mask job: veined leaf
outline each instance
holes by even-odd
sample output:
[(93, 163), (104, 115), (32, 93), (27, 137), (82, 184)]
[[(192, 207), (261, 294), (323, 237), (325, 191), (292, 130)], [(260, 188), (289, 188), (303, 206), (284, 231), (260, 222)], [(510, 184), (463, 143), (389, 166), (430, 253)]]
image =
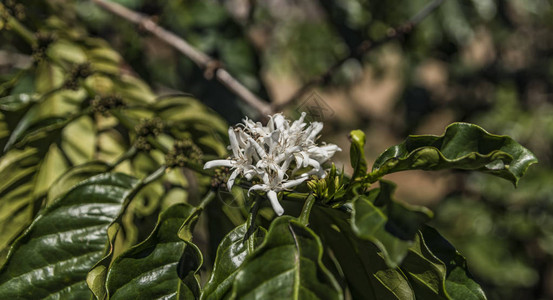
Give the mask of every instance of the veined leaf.
[(33, 215), (33, 195), (34, 182), (33, 178), (39, 168), (39, 159), (37, 156), (37, 150), (32, 148), (27, 148), (22, 150), (15, 149), (4, 154), (0, 159), (0, 249), (5, 254), (7, 248), (17, 235), (23, 231), (32, 221)]
[(8, 255), (7, 261), (0, 271), (0, 299), (34, 299), (50, 297), (54, 298), (75, 299), (89, 298), (91, 294), (86, 285), (85, 280), (88, 270), (102, 257), (107, 239), (105, 232), (108, 226), (117, 215), (121, 207), (123, 200), (132, 188), (135, 182), (134, 178), (121, 174), (102, 174), (85, 181), (76, 186), (63, 197), (47, 208), (37, 217), (26, 231), (14, 244)]
[(149, 237), (141, 243), (129, 249), (113, 260), (107, 275), (106, 282), (109, 299), (131, 299), (135, 298), (152, 299), (195, 299), (199, 297), (199, 287), (196, 285), (189, 287), (179, 278), (197, 272), (202, 262), (201, 254), (195, 245), (188, 241), (184, 241), (179, 238), (177, 233), (181, 225), (195, 208), (184, 204), (178, 204), (172, 206), (162, 213), (155, 228)]
[[(429, 260), (434, 261), (438, 260), (443, 266), (444, 271), (443, 275), (445, 282), (445, 289), (451, 299), (485, 300), (486, 296), (479, 284), (475, 282), (468, 270), (465, 259), (453, 246), (432, 227), (424, 225), (421, 230), (418, 236), (418, 240), (420, 247), (413, 248), (414, 253), (416, 248), (421, 250), (416, 254), (423, 256)], [(405, 268), (408, 273), (408, 268)]]
[(53, 183), (48, 190), (47, 199), (47, 203), (50, 203), (56, 199), (60, 196), (64, 194), (69, 190), (76, 184), (82, 181), (99, 174), (107, 171), (109, 167), (106, 163), (99, 161), (91, 161), (91, 162), (76, 166), (68, 170)]
[(400, 171), (417, 169), (428, 170), (437, 170), (449, 168), (472, 170), (476, 170), (492, 174), (509, 180), (516, 185), (529, 166), (537, 162), (537, 158), (528, 150), (508, 136), (492, 135), (477, 125), (465, 123), (454, 123), (449, 125), (442, 136), (426, 135), (417, 135), (409, 136), (403, 143), (389, 148), (377, 158), (373, 167), (373, 173), (380, 177), (386, 174)]
[(202, 292), (201, 299), (211, 300), (220, 299), (224, 299), (228, 297), (232, 287), (233, 282), (240, 267), (244, 261), (257, 247), (263, 241), (265, 233), (265, 229), (259, 228), (246, 240), (244, 240), (247, 230), (247, 224), (245, 223), (237, 227), (227, 234), (220, 244), (218, 248), (213, 270), (211, 277), (208, 282), (204, 287)]
[(103, 257), (91, 268), (86, 277), (86, 282), (93, 294), (99, 299), (103, 299), (107, 296), (106, 281), (107, 275), (109, 268), (114, 256), (115, 245), (115, 241), (120, 230), (123, 226), (122, 219), (131, 201), (142, 188), (158, 179), (164, 174), (165, 166), (161, 166), (157, 170), (145, 177), (139, 180), (125, 197), (122, 201), (122, 204), (118, 213), (107, 227), (107, 245), (106, 250), (102, 253)]
[(420, 226), (432, 218), (432, 212), (423, 207), (417, 207), (397, 202), (392, 199), (392, 194), (395, 187), (393, 183), (385, 181), (380, 182), (381, 187), (373, 190), (369, 191), (368, 195), (358, 195), (353, 201), (353, 209), (351, 223), (354, 233), (359, 237), (373, 242), (381, 251), (387, 263), (391, 267), (396, 267), (404, 258), (409, 248), (413, 243), (416, 234)]
[(370, 242), (359, 238), (353, 233), (349, 220), (350, 216), (348, 212), (315, 205), (312, 211), (311, 226), (319, 235), (323, 243), (333, 254), (343, 273), (345, 280), (353, 299), (395, 299), (400, 300), (415, 299), (415, 295), (406, 277), (399, 268), (390, 268), (381, 256), (377, 247)]
[(309, 229), (293, 218), (288, 216), (283, 216), (273, 220), (263, 243), (243, 264), (234, 281), (231, 299), (343, 299), (343, 295), (336, 280), (322, 263), (322, 247), (320, 239)]

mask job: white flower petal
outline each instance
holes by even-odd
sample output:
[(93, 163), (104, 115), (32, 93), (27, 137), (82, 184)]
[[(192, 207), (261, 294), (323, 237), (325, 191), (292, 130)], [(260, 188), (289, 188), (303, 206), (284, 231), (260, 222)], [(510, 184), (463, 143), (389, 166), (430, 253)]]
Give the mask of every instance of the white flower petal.
[(248, 197), (251, 191), (260, 190), (268, 191), (269, 189), (267, 185), (265, 184), (259, 184), (252, 186), (248, 191)]
[(231, 126), (228, 131), (230, 143), (230, 147), (233, 153), (234, 157), (239, 157), (240, 153), (241, 153), (235, 131), (234, 130)]
[(274, 116), (274, 121), (276, 128), (276, 129), (280, 129), (284, 130), (285, 129), (284, 125), (286, 121), (284, 117), (279, 113)]
[(227, 182), (227, 186), (229, 191), (231, 191), (233, 185), (236, 178), (239, 174), (240, 173), (239, 170), (234, 170), (229, 177), (228, 181)]
[(261, 158), (265, 157), (267, 155), (264, 149), (254, 140), (250, 137), (248, 137), (248, 140), (250, 143), (255, 149), (258, 154)]
[(311, 122), (312, 130), (307, 138), (310, 140), (315, 140), (315, 139), (318, 134), (322, 129), (323, 128), (323, 124), (320, 122), (313, 122), (312, 124)]
[(306, 176), (301, 178), (293, 180), (290, 180), (282, 184), (283, 189), (287, 189), (298, 185), (305, 181), (308, 177)]
[(211, 160), (213, 161), (206, 162), (204, 165), (204, 169), (209, 169), (215, 167), (232, 167), (235, 165), (235, 161), (231, 160)]
[(268, 197), (272, 207), (275, 212), (278, 216), (280, 216), (284, 213), (284, 209), (283, 208), (280, 204), (278, 200), (278, 198), (276, 192), (272, 190), (269, 190), (267, 193), (267, 197)]
[(307, 165), (311, 165), (315, 170), (320, 170), (321, 168), (320, 163), (313, 159), (310, 158), (306, 160), (307, 164)]

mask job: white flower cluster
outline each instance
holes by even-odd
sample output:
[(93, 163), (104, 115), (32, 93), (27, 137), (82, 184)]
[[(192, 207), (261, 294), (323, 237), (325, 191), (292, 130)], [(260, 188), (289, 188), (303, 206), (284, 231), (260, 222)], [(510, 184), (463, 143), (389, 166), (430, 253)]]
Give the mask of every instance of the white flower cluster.
[(225, 160), (215, 160), (205, 163), (204, 169), (221, 166), (231, 168), (232, 172), (229, 177), (227, 184), (229, 190), (231, 189), (237, 176), (241, 175), (249, 181), (254, 178), (260, 178), (263, 183), (252, 186), (248, 192), (254, 190), (265, 191), (276, 214), (282, 215), (284, 210), (278, 201), (277, 193), (300, 184), (313, 174), (321, 178), (325, 177), (325, 171), (322, 167), (323, 163), (332, 157), (336, 151), (342, 151), (338, 146), (331, 144), (325, 144), (319, 147), (315, 142), (324, 125), (320, 122), (312, 122), (309, 126), (304, 122), (305, 114), (304, 112), (298, 120), (292, 122), (279, 113), (271, 116), (266, 126), (258, 122), (254, 122), (246, 118), (243, 122), (234, 127), (229, 128), (230, 150), (232, 150), (232, 156)]

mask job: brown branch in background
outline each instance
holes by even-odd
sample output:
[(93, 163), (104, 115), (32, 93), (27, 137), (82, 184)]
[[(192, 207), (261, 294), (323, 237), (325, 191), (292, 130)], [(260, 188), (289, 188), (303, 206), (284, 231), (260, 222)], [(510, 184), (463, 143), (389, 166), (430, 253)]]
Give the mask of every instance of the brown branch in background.
[(322, 85), (328, 83), (336, 71), (348, 60), (354, 58), (360, 58), (365, 54), (385, 44), (390, 41), (406, 35), (412, 32), (415, 26), (423, 20), (432, 12), (442, 4), (445, 0), (434, 0), (422, 9), (405, 23), (396, 28), (390, 28), (386, 36), (379, 40), (375, 41), (365, 40), (348, 56), (341, 59), (334, 64), (324, 73), (318, 77), (312, 79), (306, 83), (300, 88), (288, 99), (281, 103), (273, 105), (273, 111), (280, 111), (286, 106), (297, 100), (314, 87), (318, 85)]
[(208, 79), (214, 78), (213, 76), (244, 102), (251, 107), (258, 113), (261, 119), (272, 113), (272, 109), (270, 105), (254, 94), (227, 71), (221, 67), (221, 63), (195, 48), (183, 39), (175, 34), (159, 26), (147, 16), (140, 14), (116, 3), (103, 0), (93, 0), (91, 1), (104, 9), (120, 17), (140, 26), (143, 29), (174, 48), (189, 58), (204, 71), (204, 76)]

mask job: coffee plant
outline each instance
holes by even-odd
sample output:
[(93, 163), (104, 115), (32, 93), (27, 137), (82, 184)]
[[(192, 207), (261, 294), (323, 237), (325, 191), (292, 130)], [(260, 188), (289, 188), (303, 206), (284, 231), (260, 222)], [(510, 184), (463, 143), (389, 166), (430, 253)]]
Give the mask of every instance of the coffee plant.
[[(530, 165), (538, 161), (533, 154), (510, 137), (492, 134), (471, 123), (452, 123), (442, 135), (413, 135), (382, 153), (370, 169), (365, 158), (365, 134), (359, 130), (351, 130), (349, 150), (319, 141), (323, 123), (305, 121), (305, 113), (293, 121), (276, 112), (261, 123), (245, 118), (242, 123), (229, 127), (223, 119), (190, 95), (177, 93), (156, 95), (147, 84), (128, 70), (122, 57), (103, 40), (90, 35), (69, 16), (45, 15), (38, 30), (21, 24), (16, 5), (0, 4), (4, 39), (28, 53), (31, 63), (7, 76), (0, 86), (0, 246), (1, 252), (0, 299), (328, 299), (486, 299), (485, 293), (469, 272), (465, 258), (434, 228), (428, 225), (434, 214), (429, 208), (407, 204), (394, 198), (395, 184), (382, 178), (388, 174), (402, 171), (456, 169), (486, 173), (517, 184)], [(332, 163), (332, 156), (339, 151), (350, 151), (351, 175)]]

